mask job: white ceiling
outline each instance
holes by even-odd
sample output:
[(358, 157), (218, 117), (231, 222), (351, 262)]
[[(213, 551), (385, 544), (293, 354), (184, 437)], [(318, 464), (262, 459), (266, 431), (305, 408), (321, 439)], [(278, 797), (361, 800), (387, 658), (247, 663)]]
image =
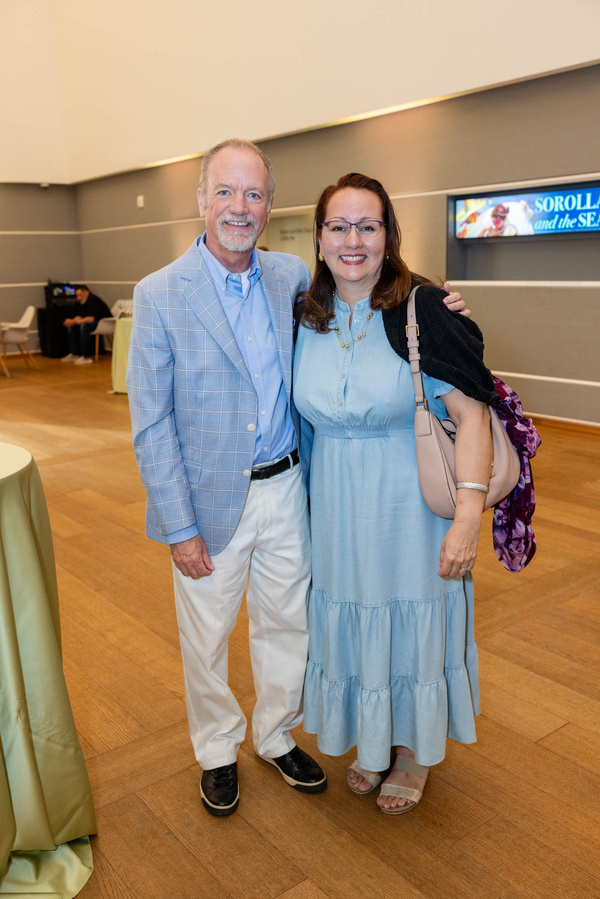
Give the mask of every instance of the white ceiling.
[(72, 183), (199, 153), (229, 135), (261, 140), (383, 110), (576, 67), (599, 61), (600, 3), (591, 0), (511, 0), (489, 3), (473, 0), (232, 0), (219, 3), (191, 0), (0, 0), (0, 27), (4, 38), (0, 64), (2, 83), (10, 88), (0, 95), (0, 116), (6, 136), (0, 143), (0, 181)]

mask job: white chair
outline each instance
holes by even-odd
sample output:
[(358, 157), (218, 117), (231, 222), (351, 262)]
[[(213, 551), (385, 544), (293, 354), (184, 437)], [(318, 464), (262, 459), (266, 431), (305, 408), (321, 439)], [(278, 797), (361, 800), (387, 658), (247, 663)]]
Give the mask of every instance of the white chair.
[(123, 316), (128, 316), (132, 314), (133, 300), (117, 300), (113, 305), (111, 309), (111, 317), (106, 317), (99, 320), (95, 331), (91, 332), (91, 335), (95, 336), (95, 361), (98, 362), (99, 350), (99, 340), (101, 336), (109, 339), (112, 350), (112, 339), (114, 336), (116, 321)]
[(6, 376), (11, 377), (6, 364), (7, 358), (7, 345), (16, 345), (25, 359), (26, 364), (35, 370), (39, 369), (38, 368), (29, 349), (28, 340), (32, 322), (36, 311), (35, 306), (32, 305), (27, 307), (19, 322), (0, 322), (0, 345), (3, 350), (3, 354), (0, 358), (0, 362), (3, 370)]

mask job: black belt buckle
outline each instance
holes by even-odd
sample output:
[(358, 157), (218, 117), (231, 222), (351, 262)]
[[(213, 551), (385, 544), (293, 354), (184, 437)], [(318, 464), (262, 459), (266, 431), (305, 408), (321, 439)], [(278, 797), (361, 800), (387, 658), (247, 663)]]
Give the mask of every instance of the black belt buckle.
[(288, 470), (298, 464), (299, 460), (298, 450), (294, 449), (290, 454), (268, 466), (253, 469), (251, 473), (251, 480), (265, 480)]

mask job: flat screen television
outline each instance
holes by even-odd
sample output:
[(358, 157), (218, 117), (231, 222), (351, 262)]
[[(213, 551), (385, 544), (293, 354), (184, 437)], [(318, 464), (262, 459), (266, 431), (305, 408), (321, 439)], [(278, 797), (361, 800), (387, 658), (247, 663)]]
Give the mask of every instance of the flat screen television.
[(495, 238), (514, 238), (547, 235), (577, 234), (600, 231), (600, 183), (562, 185), (557, 187), (497, 193), (464, 195), (454, 199), (454, 236), (460, 240)]
[(78, 285), (65, 282), (54, 282), (49, 280), (44, 289), (45, 295), (46, 306), (54, 305), (59, 306), (74, 304), (76, 300), (75, 294)]

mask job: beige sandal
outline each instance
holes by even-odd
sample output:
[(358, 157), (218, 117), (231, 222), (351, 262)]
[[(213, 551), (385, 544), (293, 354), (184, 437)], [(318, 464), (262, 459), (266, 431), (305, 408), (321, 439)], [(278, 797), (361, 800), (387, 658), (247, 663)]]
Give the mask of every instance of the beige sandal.
[[(348, 786), (352, 792), (358, 795), (366, 795), (372, 792), (382, 781), (382, 775), (376, 772), (372, 772), (362, 768), (359, 764), (357, 759), (349, 766), (347, 780)], [(351, 770), (355, 771), (371, 784), (370, 788), (366, 790), (360, 790), (355, 788), (352, 782), (350, 774)]]
[[(381, 788), (380, 792), (380, 796), (390, 796), (403, 798), (409, 800), (405, 805), (393, 808), (385, 808), (380, 806), (380, 810), (385, 814), (396, 815), (405, 813), (411, 810), (418, 804), (422, 797), (422, 791), (400, 785), (384, 783)], [(411, 758), (398, 754), (391, 770), (401, 770), (414, 775), (427, 779), (430, 768), (419, 765)]]

